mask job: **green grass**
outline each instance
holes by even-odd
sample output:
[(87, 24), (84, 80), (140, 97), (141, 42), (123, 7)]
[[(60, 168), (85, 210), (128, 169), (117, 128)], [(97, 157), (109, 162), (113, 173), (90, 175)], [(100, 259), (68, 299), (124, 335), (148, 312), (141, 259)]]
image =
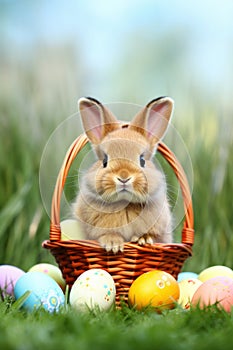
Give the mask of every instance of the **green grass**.
[(89, 349), (93, 348), (98, 349), (146, 349), (191, 349), (231, 349), (233, 338), (232, 328), (233, 324), (233, 314), (228, 314), (215, 308), (203, 310), (184, 311), (178, 308), (161, 314), (148, 310), (140, 312), (126, 307), (106, 313), (90, 314), (81, 314), (68, 308), (56, 314), (50, 314), (42, 310), (26, 313), (13, 308), (8, 304), (3, 302), (0, 306), (0, 345), (2, 349), (48, 349)]

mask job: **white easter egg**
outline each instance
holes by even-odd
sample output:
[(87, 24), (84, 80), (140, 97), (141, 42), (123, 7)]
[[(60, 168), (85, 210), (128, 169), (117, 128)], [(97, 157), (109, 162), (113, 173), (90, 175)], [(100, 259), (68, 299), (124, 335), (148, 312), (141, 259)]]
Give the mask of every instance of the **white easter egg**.
[(179, 281), (180, 295), (178, 302), (183, 308), (187, 310), (190, 309), (191, 305), (191, 301), (193, 296), (196, 291), (202, 284), (202, 282), (196, 278), (193, 278), (189, 279), (185, 279), (180, 282)]
[(96, 310), (105, 311), (110, 309), (113, 304), (115, 300), (116, 292), (115, 284), (113, 279), (111, 275), (106, 271), (101, 269), (90, 269), (81, 274), (77, 279), (73, 285), (71, 289), (70, 296), (70, 302), (71, 306), (79, 311)]

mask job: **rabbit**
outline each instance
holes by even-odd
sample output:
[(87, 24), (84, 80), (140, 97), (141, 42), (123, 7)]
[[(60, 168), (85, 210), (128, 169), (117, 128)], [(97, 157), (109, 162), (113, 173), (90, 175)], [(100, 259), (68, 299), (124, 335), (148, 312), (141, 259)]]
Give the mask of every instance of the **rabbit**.
[(170, 97), (161, 97), (153, 100), (140, 110), (129, 124), (120, 122), (108, 108), (95, 99), (90, 97), (79, 99), (78, 103), (83, 127), (97, 157), (97, 160), (83, 176), (80, 185), (80, 190), (73, 204), (74, 215), (79, 221), (87, 239), (96, 240), (108, 252), (119, 253), (124, 251), (124, 242), (134, 242), (143, 246), (147, 244), (151, 245), (156, 242), (167, 243), (172, 243), (172, 215), (167, 196), (167, 188), (164, 174), (157, 168), (152, 161), (159, 141), (163, 138), (172, 115), (174, 102)]

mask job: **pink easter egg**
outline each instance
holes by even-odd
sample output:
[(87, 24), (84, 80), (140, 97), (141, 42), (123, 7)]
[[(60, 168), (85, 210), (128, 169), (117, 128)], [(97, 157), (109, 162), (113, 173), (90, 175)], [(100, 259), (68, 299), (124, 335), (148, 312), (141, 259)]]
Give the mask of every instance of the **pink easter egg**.
[(194, 307), (198, 305), (202, 309), (207, 306), (216, 304), (219, 308), (223, 309), (227, 312), (231, 312), (231, 308), (233, 307), (233, 279), (229, 277), (219, 276), (210, 279), (204, 282), (196, 291), (193, 296), (191, 303)]
[(19, 268), (15, 266), (9, 265), (0, 265), (0, 289), (2, 293), (3, 296), (8, 295), (14, 295), (14, 287), (17, 281), (25, 272)]

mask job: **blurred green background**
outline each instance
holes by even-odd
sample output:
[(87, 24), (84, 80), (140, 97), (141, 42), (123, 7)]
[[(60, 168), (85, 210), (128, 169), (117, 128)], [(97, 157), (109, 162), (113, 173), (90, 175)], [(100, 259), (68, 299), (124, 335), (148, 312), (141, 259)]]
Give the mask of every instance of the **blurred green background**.
[[(0, 264), (11, 264), (26, 269), (41, 261), (54, 262), (53, 256), (41, 247), (42, 240), (49, 238), (49, 221), (48, 208), (57, 173), (68, 145), (81, 131), (78, 121), (76, 126), (77, 99), (83, 96), (92, 96), (107, 104), (119, 102), (142, 106), (155, 97), (166, 95), (173, 97), (176, 106), (173, 121), (174, 130), (178, 131), (185, 145), (184, 166), (188, 168), (193, 195), (196, 234), (193, 257), (186, 262), (184, 269), (198, 272), (207, 266), (221, 263), (233, 268), (233, 206), (232, 202), (233, 188), (233, 132), (232, 119), (233, 115), (232, 100), (233, 76), (233, 27), (232, 22), (233, 4), (231, 0), (184, 1), (122, 0), (115, 1), (99, 0), (76, 1), (14, 0), (0, 0), (0, 223)], [(182, 147), (176, 147), (172, 132), (168, 140), (177, 150), (177, 157), (183, 157)], [(69, 185), (75, 193), (77, 177), (72, 175), (69, 179)], [(191, 157), (192, 167), (187, 162), (187, 154)], [(40, 193), (39, 178), (41, 174), (42, 198)]]

